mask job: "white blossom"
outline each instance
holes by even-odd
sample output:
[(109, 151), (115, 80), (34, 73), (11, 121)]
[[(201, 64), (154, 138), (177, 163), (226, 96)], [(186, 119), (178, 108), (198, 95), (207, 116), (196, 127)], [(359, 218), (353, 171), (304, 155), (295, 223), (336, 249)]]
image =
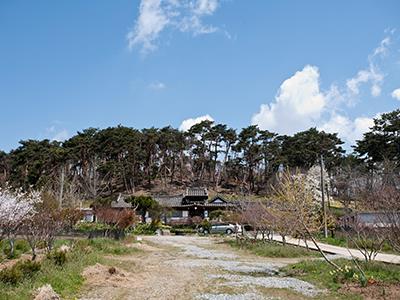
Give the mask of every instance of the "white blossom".
[(6, 235), (8, 236), (16, 234), (23, 221), (27, 218), (31, 216), (35, 213), (35, 206), (40, 200), (40, 194), (37, 192), (32, 192), (12, 191), (7, 187), (0, 190), (0, 235)]

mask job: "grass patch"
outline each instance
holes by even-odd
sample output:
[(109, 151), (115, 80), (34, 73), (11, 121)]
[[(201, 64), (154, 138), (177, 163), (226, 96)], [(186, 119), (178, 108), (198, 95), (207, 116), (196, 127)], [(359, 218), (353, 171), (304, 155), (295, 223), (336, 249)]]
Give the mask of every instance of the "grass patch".
[(346, 238), (342, 237), (328, 237), (326, 238), (321, 235), (322, 236), (318, 236), (318, 241), (320, 241), (320, 242), (336, 246), (347, 247), (347, 242)]
[(301, 257), (306, 257), (310, 256), (313, 257), (317, 257), (321, 255), (318, 252), (295, 246), (286, 244), (284, 247), (281, 243), (274, 242), (252, 241), (239, 244), (234, 240), (229, 240), (225, 242), (235, 248), (243, 249), (247, 250), (256, 255), (266, 257), (294, 258)]
[[(284, 267), (282, 270), (286, 275), (298, 278), (312, 283), (321, 288), (325, 288), (337, 293), (344, 283), (340, 282), (336, 282), (330, 272), (334, 269), (324, 261), (320, 260), (307, 260)], [(400, 266), (378, 262), (365, 263), (360, 261), (359, 263), (368, 278), (373, 278), (378, 281), (386, 283), (400, 283)], [(338, 259), (334, 262), (344, 269), (345, 265), (354, 267), (351, 261), (344, 259)]]
[[(306, 261), (302, 261), (298, 263), (292, 264), (283, 268), (282, 271), (288, 276), (295, 277), (312, 283), (316, 285), (321, 288), (326, 288), (330, 290), (335, 291), (339, 289), (341, 285), (338, 283), (334, 282), (332, 276), (328, 273), (334, 269), (324, 261), (320, 260), (308, 260)], [(345, 263), (349, 264), (350, 262), (346, 260), (342, 261), (335, 260), (336, 263), (345, 265)]]
[(104, 256), (110, 254), (114, 255), (129, 254), (139, 251), (130, 247), (119, 241), (108, 239), (95, 239), (91, 240), (79, 240), (67, 242), (73, 249), (67, 255), (67, 260), (61, 265), (56, 264), (52, 258), (44, 258), (41, 262), (41, 268), (31, 276), (22, 278), (17, 284), (11, 284), (0, 282), (0, 299), (14, 300), (23, 300), (32, 299), (32, 293), (38, 288), (46, 284), (50, 284), (56, 292), (60, 295), (62, 299), (74, 299), (84, 282), (84, 278), (81, 274), (86, 267), (98, 263), (106, 263)]
[[(328, 237), (326, 238), (321, 235), (317, 237), (317, 240), (323, 243), (324, 243), (336, 246), (353, 248), (357, 248), (353, 241), (349, 240), (348, 242), (344, 236)], [(388, 242), (384, 242), (382, 247), (381, 252), (388, 253), (397, 254), (399, 253), (396, 253)]]
[(0, 241), (0, 262), (6, 259), (12, 259), (19, 258), (21, 255), (30, 251), (30, 249), (29, 245), (27, 241), (23, 239), (19, 239), (15, 240), (14, 247), (14, 256), (10, 258), (10, 254), (11, 248), (8, 240), (4, 240)]
[(92, 248), (96, 251), (103, 254), (124, 255), (131, 254), (139, 251), (138, 249), (133, 247), (129, 247), (126, 245), (121, 241), (103, 238), (96, 238), (98, 239), (82, 240), (78, 241), (77, 244), (78, 246), (82, 247), (86, 246)]

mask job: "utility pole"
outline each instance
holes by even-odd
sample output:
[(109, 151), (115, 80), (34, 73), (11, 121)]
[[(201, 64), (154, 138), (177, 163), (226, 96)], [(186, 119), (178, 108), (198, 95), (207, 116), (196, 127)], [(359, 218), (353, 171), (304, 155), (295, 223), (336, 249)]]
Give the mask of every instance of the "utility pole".
[(324, 173), (323, 175), (324, 167), (324, 163), (323, 156), (321, 153), (320, 160), (321, 178), (321, 190), (322, 202), (323, 214), (324, 232), (324, 237), (326, 238), (328, 237), (327, 222), (326, 205), (325, 201), (324, 186)]
[(61, 172), (60, 184), (59, 201), (59, 206), (61, 209), (62, 205), (63, 197), (64, 185), (65, 171), (65, 167), (66, 166), (62, 165)]

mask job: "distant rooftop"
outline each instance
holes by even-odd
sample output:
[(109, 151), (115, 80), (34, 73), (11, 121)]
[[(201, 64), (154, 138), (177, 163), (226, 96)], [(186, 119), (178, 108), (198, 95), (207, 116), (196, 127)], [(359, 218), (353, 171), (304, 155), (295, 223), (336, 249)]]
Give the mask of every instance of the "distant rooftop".
[(175, 196), (153, 196), (153, 199), (158, 202), (161, 206), (166, 207), (173, 207), (180, 206), (182, 202), (182, 195), (179, 195)]
[(131, 208), (133, 204), (125, 202), (124, 198), (120, 194), (117, 200), (116, 201), (112, 201), (111, 203), (111, 207), (114, 208)]
[(191, 188), (187, 188), (185, 192), (184, 197), (188, 197), (186, 196), (193, 197), (208, 197), (208, 192), (206, 188), (192, 187)]

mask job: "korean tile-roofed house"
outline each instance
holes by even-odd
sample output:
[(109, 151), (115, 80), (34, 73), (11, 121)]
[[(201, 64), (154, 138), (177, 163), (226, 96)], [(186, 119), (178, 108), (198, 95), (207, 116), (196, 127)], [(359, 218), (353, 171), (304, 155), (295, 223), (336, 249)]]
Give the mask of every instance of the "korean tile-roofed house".
[(160, 205), (168, 210), (164, 219), (166, 223), (170, 223), (182, 221), (183, 222), (188, 221), (190, 218), (195, 217), (207, 218), (210, 211), (219, 210), (233, 209), (239, 205), (235, 202), (228, 202), (223, 197), (218, 195), (210, 199), (206, 188), (187, 188), (184, 194), (172, 196), (152, 196)]

